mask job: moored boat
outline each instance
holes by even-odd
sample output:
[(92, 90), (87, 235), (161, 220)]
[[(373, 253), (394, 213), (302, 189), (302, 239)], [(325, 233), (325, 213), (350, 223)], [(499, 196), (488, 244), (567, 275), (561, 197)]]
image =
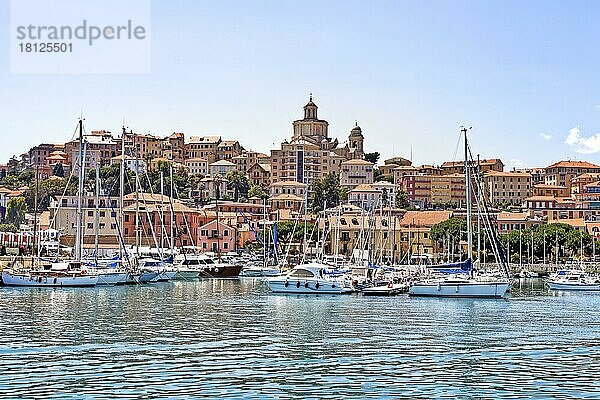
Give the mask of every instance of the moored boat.
[(409, 291), (410, 296), (430, 297), (481, 298), (503, 298), (506, 294), (510, 286), (509, 280), (496, 280), (486, 281), (453, 275), (436, 279), (422, 281), (411, 284)]
[(215, 262), (212, 258), (202, 254), (180, 254), (174, 258), (174, 266), (175, 270), (197, 270), (200, 278), (238, 278), (243, 266), (229, 263)]
[(44, 287), (91, 287), (96, 286), (98, 279), (98, 274), (91, 274), (86, 271), (80, 269), (80, 264), (76, 262), (59, 262), (52, 264), (48, 269), (38, 269), (27, 271), (19, 271), (11, 269), (4, 269), (2, 272), (2, 283), (7, 286), (21, 286)]
[(587, 275), (584, 271), (574, 270), (569, 271), (560, 271), (546, 282), (548, 283), (549, 289), (554, 290), (577, 291), (600, 291), (600, 278)]
[(329, 275), (327, 266), (319, 263), (310, 263), (308, 264), (300, 264), (295, 267), (287, 274), (283, 276), (273, 277), (267, 279), (268, 286), (272, 292), (277, 293), (316, 294), (342, 294), (351, 293), (355, 290), (345, 281), (343, 277)]

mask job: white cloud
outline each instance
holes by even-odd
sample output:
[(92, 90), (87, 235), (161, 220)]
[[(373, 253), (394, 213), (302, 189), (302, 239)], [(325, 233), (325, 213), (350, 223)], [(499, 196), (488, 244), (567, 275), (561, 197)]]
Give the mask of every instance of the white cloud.
[(548, 133), (541, 132), (539, 135), (541, 135), (539, 136), (545, 140), (550, 140), (552, 139), (552, 135)]
[(600, 132), (588, 137), (584, 137), (581, 135), (581, 131), (579, 127), (575, 127), (570, 129), (566, 139), (564, 143), (575, 148), (575, 151), (581, 154), (591, 154), (595, 153), (600, 152)]

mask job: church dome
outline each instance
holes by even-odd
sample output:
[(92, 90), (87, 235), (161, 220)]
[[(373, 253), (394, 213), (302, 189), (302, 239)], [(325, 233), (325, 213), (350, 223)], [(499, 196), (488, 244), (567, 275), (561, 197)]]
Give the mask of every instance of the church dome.
[(353, 135), (361, 135), (362, 137), (362, 130), (360, 126), (358, 126), (357, 121), (352, 129), (350, 134)]

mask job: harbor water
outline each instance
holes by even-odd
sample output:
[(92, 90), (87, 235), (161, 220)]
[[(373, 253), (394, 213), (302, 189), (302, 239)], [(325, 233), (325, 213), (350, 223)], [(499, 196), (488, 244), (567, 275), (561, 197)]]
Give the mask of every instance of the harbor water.
[(260, 280), (244, 279), (170, 283), (140, 286), (67, 289), (0, 288), (0, 398), (144, 398), (254, 398), (258, 399), (299, 398), (436, 398), (445, 399), (506, 398), (600, 398), (600, 294), (570, 293), (548, 293), (539, 280), (524, 281), (515, 287), (509, 300), (427, 299), (405, 297), (378, 298), (353, 295), (340, 296), (272, 295)]

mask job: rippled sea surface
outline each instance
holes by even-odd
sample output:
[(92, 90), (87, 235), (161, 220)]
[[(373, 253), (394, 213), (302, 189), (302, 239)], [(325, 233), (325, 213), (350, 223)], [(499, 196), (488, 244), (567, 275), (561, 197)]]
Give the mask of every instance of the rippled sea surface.
[(214, 280), (125, 287), (82, 289), (62, 289), (0, 288), (0, 398), (333, 398), (509, 398), (600, 398), (600, 294), (547, 293), (538, 282), (530, 281), (514, 286), (512, 297), (506, 300), (420, 299), (406, 297), (380, 298), (356, 296), (300, 296), (272, 295), (259, 280), (221, 281)]

